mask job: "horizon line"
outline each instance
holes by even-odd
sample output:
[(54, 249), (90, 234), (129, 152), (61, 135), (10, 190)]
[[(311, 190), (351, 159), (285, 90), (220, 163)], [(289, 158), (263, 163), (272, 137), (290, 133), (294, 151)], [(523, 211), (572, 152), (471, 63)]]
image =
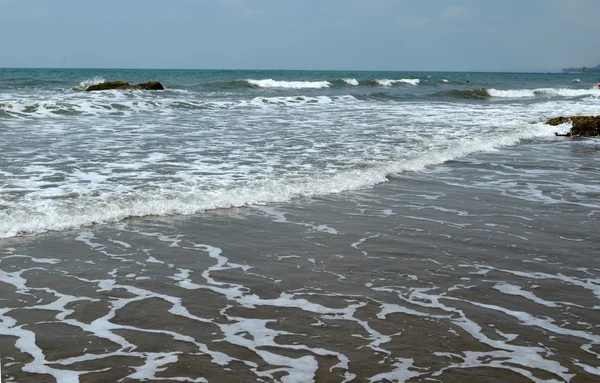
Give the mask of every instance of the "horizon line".
[(479, 69), (459, 70), (417, 70), (403, 69), (399, 70), (385, 69), (289, 69), (257, 68), (179, 68), (157, 67), (145, 67), (143, 68), (127, 67), (38, 67), (34, 66), (30, 67), (23, 66), (19, 67), (8, 67), (0, 66), (0, 70), (7, 69), (35, 69), (58, 70), (170, 70), (193, 71), (282, 71), (310, 72), (308, 71), (335, 72), (395, 72), (432, 73), (548, 73), (571, 74), (580, 74), (578, 73), (567, 73), (562, 71), (569, 68), (555, 69), (533, 69), (511, 70), (483, 70)]

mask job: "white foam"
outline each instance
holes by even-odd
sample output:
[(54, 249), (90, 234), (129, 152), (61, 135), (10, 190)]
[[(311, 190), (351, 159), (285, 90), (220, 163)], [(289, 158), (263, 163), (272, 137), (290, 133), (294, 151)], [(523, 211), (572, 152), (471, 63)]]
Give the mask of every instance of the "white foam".
[(252, 85), (262, 88), (272, 88), (295, 89), (314, 89), (327, 88), (331, 86), (331, 83), (327, 81), (278, 81), (271, 79), (256, 80), (252, 79), (248, 79), (247, 82)]
[[(469, 303), (479, 307), (501, 312), (517, 319), (524, 325), (538, 327), (547, 331), (557, 334), (565, 335), (590, 341), (596, 344), (600, 344), (600, 336), (592, 333), (579, 330), (574, 330), (562, 327), (554, 324), (552, 318), (544, 318), (544, 319), (536, 317), (526, 312), (520, 311), (512, 310), (496, 305), (484, 303), (469, 301)], [(450, 299), (454, 300), (454, 298), (446, 298)]]
[(343, 78), (342, 81), (349, 85), (355, 86), (359, 85), (359, 83), (356, 79), (352, 78)]
[[(144, 365), (137, 367), (132, 367), (137, 371), (126, 378), (143, 381), (163, 379), (161, 377), (157, 377), (155, 373), (164, 371), (168, 365), (178, 362), (178, 357), (172, 353), (155, 353), (149, 355), (144, 364)], [(204, 378), (183, 378), (170, 379), (168, 380), (173, 380), (185, 382), (203, 383), (209, 381)]]
[[(331, 369), (338, 368), (346, 370), (344, 383), (355, 379), (355, 375), (347, 371), (349, 367), (349, 358), (340, 353), (320, 348), (311, 348), (305, 345), (299, 344), (286, 345), (276, 342), (276, 338), (290, 333), (273, 329), (268, 326), (274, 320), (238, 317), (227, 314), (227, 308), (220, 312), (226, 317), (228, 323), (218, 324), (226, 342), (249, 349), (259, 356), (267, 364), (280, 366), (278, 370), (287, 372), (287, 375), (281, 378), (282, 382), (312, 382), (319, 367), (317, 361), (312, 355), (295, 358), (278, 354), (267, 349), (284, 348), (294, 350), (307, 350), (312, 354), (336, 357), (339, 362)], [(357, 308), (365, 305), (361, 303), (353, 303), (344, 308), (330, 308), (323, 305), (311, 302), (294, 294), (283, 292), (279, 297), (272, 299), (264, 299), (254, 294), (247, 293), (247, 289), (240, 284), (218, 282), (210, 275), (215, 272), (247, 267), (233, 263), (223, 255), (221, 249), (205, 244), (194, 244), (194, 248), (205, 252), (217, 262), (201, 273), (207, 284), (198, 284), (191, 282), (190, 278), (194, 272), (190, 270), (182, 270), (173, 278), (180, 281), (179, 286), (188, 289), (208, 289), (220, 294), (244, 307), (253, 308), (259, 306), (282, 307), (296, 308), (310, 312), (329, 315), (338, 320), (355, 320), (353, 316)], [(356, 320), (373, 336), (371, 347), (377, 347), (378, 342), (389, 341), (389, 337), (385, 337), (371, 329), (366, 322)], [(254, 371), (257, 375), (272, 379), (271, 371)]]
[(158, 113), (163, 116), (188, 113), (198, 110), (214, 109), (219, 110), (246, 106), (247, 102), (240, 100), (228, 100), (210, 99), (195, 100), (186, 93), (180, 94), (171, 91), (167, 94), (161, 94), (160, 98), (152, 93), (146, 91), (134, 90), (122, 91), (113, 90), (102, 92), (81, 92), (42, 94), (31, 95), (27, 98), (9, 99), (0, 102), (0, 110), (16, 118), (46, 118), (63, 119), (67, 116), (106, 117), (114, 118), (116, 114), (124, 116), (132, 116), (150, 112)]
[(531, 98), (535, 97), (535, 90), (524, 89), (520, 90), (499, 90), (491, 88), (492, 89), (487, 89), (488, 94), (492, 97), (503, 98)]
[(123, 241), (121, 241), (110, 239), (110, 241), (121, 246), (125, 248), (131, 248), (131, 246), (130, 244)]
[(538, 298), (536, 295), (530, 292), (522, 290), (520, 286), (513, 285), (506, 283), (501, 284), (494, 285), (494, 288), (506, 294), (521, 296), (536, 303), (549, 307), (560, 307), (556, 303)]
[(593, 367), (583, 363), (579, 362), (575, 363), (574, 364), (584, 369), (587, 373), (592, 374), (598, 376), (600, 376), (600, 368), (598, 367)]
[[(15, 345), (21, 352), (30, 355), (33, 360), (29, 361), (23, 365), (22, 371), (31, 373), (42, 374), (48, 374), (54, 377), (58, 383), (65, 383), (78, 382), (81, 375), (93, 372), (105, 371), (104, 370), (86, 371), (72, 371), (61, 369), (57, 369), (50, 366), (42, 350), (36, 345), (36, 334), (19, 326), (11, 316), (6, 314), (13, 309), (9, 308), (0, 309), (0, 334), (5, 335), (13, 336), (17, 338)], [(98, 301), (85, 297), (76, 297), (60, 293), (49, 288), (42, 288), (46, 293), (54, 295), (57, 299), (46, 304), (32, 305), (22, 308), (26, 310), (48, 310), (54, 312), (58, 312), (55, 318), (70, 325), (70, 321), (64, 319), (74, 311), (70, 309), (66, 309), (66, 306), (78, 301)], [(17, 273), (6, 273), (0, 269), (0, 280), (16, 287), (16, 292), (18, 293), (30, 295), (30, 290), (26, 284), (26, 280), (20, 277), (20, 273), (27, 271), (25, 268)]]
[(80, 82), (79, 86), (75, 87), (74, 88), (74, 89), (79, 90), (84, 90), (88, 88), (89, 86), (94, 85), (100, 84), (105, 82), (105, 79), (99, 76), (95, 76), (95, 77), (88, 79), (84, 81)]
[[(75, 199), (34, 199), (29, 201), (16, 203), (13, 210), (0, 210), (0, 237), (10, 237), (21, 234), (40, 233), (49, 230), (61, 230), (77, 228), (94, 223), (116, 222), (128, 217), (138, 217), (152, 215), (192, 214), (197, 212), (219, 208), (226, 208), (287, 201), (299, 197), (308, 197), (358, 189), (387, 181), (387, 175), (408, 171), (420, 170), (427, 166), (440, 163), (478, 151), (488, 151), (518, 142), (520, 139), (553, 135), (556, 129), (540, 123), (535, 129), (517, 130), (507, 134), (483, 135), (479, 137), (459, 139), (451, 141), (443, 148), (419, 154), (412, 158), (361, 169), (345, 170), (329, 175), (300, 174), (292, 178), (284, 177), (263, 181), (255, 181), (234, 186), (228, 185), (214, 189), (191, 189), (187, 186), (180, 190), (178, 184), (173, 188), (167, 188), (161, 184), (161, 190), (139, 191), (120, 185), (120, 189), (106, 190), (102, 199), (95, 197), (100, 184), (93, 182), (84, 185), (91, 191), (91, 196)], [(76, 173), (77, 178), (89, 181), (100, 181), (107, 178), (91, 173)], [(197, 182), (206, 183), (205, 179), (200, 178)], [(100, 191), (106, 187), (101, 185)]]
[(600, 98), (600, 89), (595, 88), (587, 89), (579, 89), (557, 88), (542, 88), (540, 89), (536, 89), (535, 92), (541, 94), (552, 96), (569, 97), (576, 97), (591, 96), (595, 98)]
[(381, 373), (374, 376), (369, 379), (370, 382), (392, 381), (393, 382), (405, 382), (413, 378), (419, 377), (421, 373), (415, 370), (421, 369), (422, 370), (427, 370), (427, 368), (421, 368), (414, 366), (414, 359), (402, 358), (396, 358), (396, 363), (393, 364), (395, 368), (392, 372)]
[(600, 279), (596, 278), (595, 279), (591, 278), (584, 279), (568, 276), (561, 273), (553, 274), (538, 272), (528, 272), (497, 268), (485, 265), (461, 265), (461, 267), (474, 267), (479, 270), (471, 274), (486, 274), (492, 270), (501, 272), (520, 277), (535, 280), (542, 280), (546, 279), (553, 280), (557, 280), (576, 286), (583, 288), (590, 291), (600, 298)]
[(579, 89), (557, 88), (545, 88), (529, 89), (507, 90), (500, 90), (491, 88), (487, 90), (488, 94), (493, 97), (500, 98), (510, 98), (514, 99), (525, 98), (533, 98), (537, 95), (541, 95), (549, 97), (580, 97), (585, 96), (600, 97), (600, 89)]
[[(526, 105), (512, 104), (395, 103), (358, 100), (351, 96), (304, 96), (260, 97), (215, 102), (231, 103), (228, 114), (219, 109), (172, 109), (171, 103), (185, 101), (179, 95), (121, 92), (95, 94), (73, 92), (46, 102), (56, 103), (64, 96), (71, 108), (82, 114), (65, 118), (52, 113), (52, 123), (43, 117), (45, 112), (27, 112), (40, 118), (34, 122), (12, 121), (4, 134), (5, 142), (21, 142), (25, 129), (31, 129), (43, 144), (32, 158), (22, 153), (11, 153), (11, 166), (0, 170), (5, 183), (0, 188), (0, 238), (83, 227), (95, 223), (117, 222), (127, 217), (154, 215), (190, 214), (211, 209), (285, 202), (295, 198), (330, 194), (367, 187), (387, 181), (387, 175), (410, 171), (416, 171), (479, 151), (492, 151), (528, 138), (553, 137), (555, 132), (568, 130), (569, 126), (552, 127), (530, 121), (541, 121), (549, 115), (589, 114), (597, 112), (597, 102), (591, 100), (540, 102)], [(338, 231), (325, 222), (315, 223), (313, 229), (333, 234)], [(574, 185), (573, 193), (595, 193), (596, 188)], [(29, 105), (38, 101), (32, 98), (25, 102), (11, 101), (10, 105)], [(214, 102), (203, 98), (194, 102)], [(547, 193), (539, 193), (541, 197), (550, 198)]]
[[(547, 349), (533, 345), (529, 346), (523, 346), (512, 343), (513, 337), (508, 336), (503, 340), (492, 339), (485, 334), (481, 326), (468, 317), (463, 310), (445, 304), (440, 301), (459, 302), (493, 310), (497, 310), (521, 320), (524, 325), (535, 326), (558, 333), (579, 337), (596, 342), (599, 337), (590, 333), (565, 329), (563, 330), (557, 326), (552, 324), (550, 319), (542, 319), (534, 317), (528, 313), (513, 311), (497, 306), (464, 299), (457, 298), (436, 292), (437, 288), (419, 288), (411, 289), (408, 293), (404, 290), (393, 288), (379, 288), (378, 291), (396, 292), (398, 298), (412, 305), (424, 308), (423, 312), (417, 311), (398, 305), (388, 305), (379, 313), (400, 312), (410, 315), (423, 316), (441, 319), (445, 317), (450, 319), (453, 324), (463, 330), (475, 340), (487, 346), (492, 347), (495, 351), (480, 352), (464, 351), (460, 354), (437, 352), (433, 353), (438, 356), (448, 356), (463, 361), (456, 363), (451, 363), (434, 374), (434, 376), (439, 375), (447, 369), (462, 368), (474, 368), (482, 366), (507, 369), (535, 380), (530, 369), (541, 369), (556, 375), (565, 381), (569, 381), (574, 375), (569, 373), (569, 369), (558, 362), (547, 358)], [(431, 309), (440, 310), (446, 315), (434, 315), (425, 313)], [(397, 309), (389, 309), (397, 306)]]
[[(241, 256), (239, 264), (229, 259), (227, 251), (212, 245), (193, 242), (193, 237), (186, 237), (180, 248), (196, 253), (175, 257), (185, 263), (193, 262), (191, 269), (159, 263), (148, 252), (169, 258), (167, 253), (157, 250), (166, 244), (179, 245), (181, 236), (168, 229), (168, 233), (135, 231), (122, 224), (119, 230), (144, 236), (144, 248), (136, 254), (127, 249), (130, 265), (142, 266), (137, 269), (115, 265), (107, 279), (86, 280), (79, 273), (62, 275), (87, 284), (92, 289), (81, 291), (97, 291), (110, 310), (89, 324), (70, 318), (75, 302), (91, 298), (61, 294), (46, 288), (42, 290), (57, 297), (27, 308), (57, 312), (56, 319), (69, 326), (73, 326), (92, 336), (114, 342), (119, 348), (115, 351), (84, 352), (80, 355), (50, 362), (36, 344), (35, 334), (13, 319), (6, 308), (0, 310), (0, 334), (18, 337), (17, 347), (33, 359), (22, 371), (53, 375), (58, 383), (77, 382), (80, 376), (90, 372), (79, 369), (83, 362), (128, 358), (139, 360), (123, 380), (160, 380), (194, 382), (206, 382), (203, 377), (173, 376), (179, 372), (175, 367), (182, 355), (180, 349), (170, 352), (143, 352), (118, 334), (134, 332), (141, 336), (159, 334), (187, 344), (195, 356), (208, 356), (214, 365), (209, 368), (237, 372), (244, 364), (257, 380), (289, 382), (314, 382), (328, 370), (338, 381), (351, 382), (358, 377), (350, 372), (352, 362), (338, 342), (318, 342), (322, 347), (315, 346), (296, 324), (298, 320), (315, 327), (339, 326), (351, 330), (348, 334), (357, 349), (352, 355), (362, 360), (373, 360), (374, 369), (360, 372), (360, 379), (373, 382), (419, 380), (437, 380), (448, 369), (505, 369), (536, 382), (570, 381), (576, 372), (568, 368), (575, 364), (590, 374), (598, 374), (598, 368), (574, 359), (557, 358), (552, 341), (535, 343), (486, 325), (491, 318), (500, 318), (498, 322), (514, 330), (514, 324), (486, 311), (514, 318), (521, 325), (591, 342), (580, 347), (593, 358), (597, 355), (593, 348), (600, 340), (592, 325), (580, 322), (577, 330), (560, 327), (550, 317), (507, 309), (486, 300), (484, 304), (476, 299), (485, 295), (454, 294), (450, 292), (470, 287), (461, 284), (446, 288), (425, 282), (425, 288), (391, 287), (387, 284), (417, 281), (418, 276), (410, 274), (377, 276), (364, 285), (377, 294), (348, 293), (347, 285), (308, 284), (297, 290), (270, 291), (266, 299), (243, 284), (248, 278), (222, 278), (229, 271), (255, 275), (247, 272), (253, 264), (251, 258)], [(206, 345), (195, 339), (196, 333), (201, 340), (208, 333), (195, 331), (193, 326), (135, 326), (121, 324), (129, 321), (119, 315), (128, 304), (140, 304), (145, 300), (160, 300), (169, 307), (163, 312), (215, 328), (208, 332), (219, 338)], [(453, 334), (427, 346), (426, 360), (434, 364), (397, 356), (403, 332), (421, 333), (423, 326), (434, 326), (442, 333)], [(194, 315), (199, 309), (195, 302), (189, 310), (183, 303), (194, 302), (184, 297), (198, 297), (201, 304), (204, 294), (181, 294), (178, 288), (208, 290), (220, 295), (225, 304), (217, 312)], [(599, 286), (593, 269), (579, 268), (577, 273), (587, 272), (585, 280), (566, 276), (495, 269), (519, 277), (537, 279), (551, 278), (570, 283), (578, 282), (590, 290)], [(76, 238), (101, 258), (116, 243), (125, 243), (84, 230)], [(495, 282), (499, 279), (497, 274), (491, 283), (499, 292), (531, 300), (548, 308), (557, 307), (516, 285)], [(286, 320), (287, 314), (269, 320), (252, 315), (263, 310), (239, 310), (246, 308), (266, 307), (269, 312), (286, 306), (299, 314), (290, 324)], [(9, 273), (0, 270), (0, 280), (27, 294), (39, 288), (29, 288), (22, 275), (26, 270)], [(278, 209), (267, 207), (260, 210), (282, 224), (294, 224), (293, 215)], [(138, 275), (163, 275), (167, 283), (137, 284), (122, 277)], [(350, 246), (357, 250), (370, 239), (382, 236), (375, 234), (355, 240)], [(478, 287), (485, 288), (486, 279), (463, 277), (459, 280), (476, 281)], [(177, 294), (173, 296), (138, 287), (142, 285)], [(21, 257), (14, 248), (4, 248), (9, 257)], [(320, 268), (336, 266), (310, 258)], [(490, 271), (489, 265), (460, 265)], [(339, 280), (346, 280), (343, 275), (327, 270), (317, 270), (337, 276)], [(450, 266), (431, 259), (423, 259), (444, 268)], [(461, 210), (444, 208), (445, 212), (461, 215)], [(435, 349), (436, 344), (443, 350), (452, 349), (456, 352), (440, 352)], [(480, 351), (470, 351), (459, 346), (466, 345)], [(214, 349), (233, 351), (231, 356)], [(282, 255), (279, 260), (300, 256)], [(73, 263), (68, 270), (80, 270)], [(465, 273), (452, 271), (456, 278)], [(313, 229), (323, 224), (311, 222)], [(144, 158), (167, 158), (149, 155)], [(249, 360), (238, 359), (250, 354)], [(325, 330), (316, 336), (328, 335)]]
[(379, 85), (388, 87), (397, 84), (406, 84), (415, 86), (419, 84), (420, 83), (420, 79), (395, 79), (397, 80), (391, 79), (377, 79), (376, 78), (375, 83)]
[(303, 226), (311, 228), (313, 230), (330, 234), (338, 234), (337, 230), (325, 224), (319, 225), (300, 222), (289, 221), (286, 217), (286, 213), (284, 212), (278, 211), (274, 208), (269, 206), (256, 206), (255, 209), (269, 215), (275, 217), (274, 222), (283, 222)]
[(349, 98), (344, 98), (336, 97), (335, 100), (327, 96), (307, 97), (309, 96), (297, 96), (295, 97), (288, 96), (284, 97), (256, 97), (250, 101), (250, 105), (265, 107), (272, 107), (273, 105), (282, 106), (295, 106), (332, 104), (335, 101), (348, 101), (346, 100), (356, 101), (353, 97)]
[(25, 255), (9, 255), (11, 256), (6, 256), (2, 258), (4, 259), (17, 258), (22, 258), (29, 259), (31, 262), (43, 264), (56, 264), (62, 262), (58, 259), (52, 258), (37, 258)]

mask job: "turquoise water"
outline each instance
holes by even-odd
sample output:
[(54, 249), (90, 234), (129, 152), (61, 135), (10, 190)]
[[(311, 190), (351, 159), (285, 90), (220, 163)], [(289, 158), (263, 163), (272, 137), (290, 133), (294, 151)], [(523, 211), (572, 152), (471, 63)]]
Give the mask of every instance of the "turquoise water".
[[(84, 81), (98, 77), (108, 80), (120, 79), (133, 83), (155, 80), (160, 81), (170, 88), (179, 89), (210, 89), (211, 85), (226, 87), (237, 80), (254, 79), (272, 79), (278, 81), (330, 81), (334, 90), (340, 79), (355, 79), (363, 86), (371, 85), (371, 81), (379, 79), (419, 79), (421, 87), (410, 90), (416, 95), (430, 95), (441, 87), (451, 87), (451, 89), (481, 89), (494, 88), (503, 90), (550, 88), (563, 89), (592, 89), (600, 80), (598, 74), (528, 73), (444, 72), (337, 71), (248, 70), (150, 70), (128, 69), (0, 69), (0, 83), (4, 90), (29, 88), (51, 90), (72, 88)], [(408, 89), (396, 87), (389, 92), (401, 94)]]

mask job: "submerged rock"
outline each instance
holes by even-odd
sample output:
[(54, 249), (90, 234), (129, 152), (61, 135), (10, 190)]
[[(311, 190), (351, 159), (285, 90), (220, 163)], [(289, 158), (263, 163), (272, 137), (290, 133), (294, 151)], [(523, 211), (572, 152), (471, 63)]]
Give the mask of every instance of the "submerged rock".
[(137, 90), (164, 90), (163, 86), (160, 82), (154, 81), (132, 85), (127, 82), (121, 81), (110, 81), (92, 85), (86, 88), (86, 91), (97, 91), (117, 89), (122, 90), (136, 89)]
[(556, 135), (573, 136), (600, 136), (600, 116), (571, 116), (569, 117), (560, 117), (552, 118), (547, 121), (547, 124), (554, 126), (560, 125), (566, 123), (572, 123), (572, 127), (569, 133), (564, 134), (560, 134), (556, 133)]

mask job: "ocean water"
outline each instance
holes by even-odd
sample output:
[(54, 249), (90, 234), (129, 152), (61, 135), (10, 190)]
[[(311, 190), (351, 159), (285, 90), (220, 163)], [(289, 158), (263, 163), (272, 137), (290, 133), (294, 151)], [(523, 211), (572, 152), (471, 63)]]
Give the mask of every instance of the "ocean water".
[[(0, 69), (0, 361), (5, 381), (90, 382), (94, 381), (289, 382), (416, 382), (420, 381), (577, 382), (600, 380), (600, 180), (600, 140), (556, 137), (570, 126), (549, 127), (543, 121), (555, 116), (600, 114), (598, 78), (588, 74), (449, 73), (403, 72), (31, 69)], [(83, 92), (87, 85), (117, 79), (132, 83), (159, 80), (167, 90)]]

